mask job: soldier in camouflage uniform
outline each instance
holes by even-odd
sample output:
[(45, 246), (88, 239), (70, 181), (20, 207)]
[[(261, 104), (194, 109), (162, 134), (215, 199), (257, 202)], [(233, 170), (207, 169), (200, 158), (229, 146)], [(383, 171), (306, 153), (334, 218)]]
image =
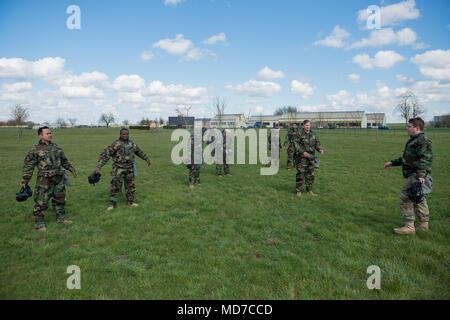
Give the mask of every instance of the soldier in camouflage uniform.
[(420, 117), (408, 120), (407, 131), (410, 138), (407, 142), (402, 157), (388, 162), (384, 165), (384, 168), (395, 166), (402, 166), (402, 171), (403, 175), (406, 180), (400, 196), (400, 208), (405, 222), (405, 226), (401, 228), (395, 228), (394, 232), (398, 234), (415, 234), (415, 228), (414, 223), (416, 214), (420, 221), (419, 229), (429, 231), (429, 211), (426, 198), (420, 203), (414, 203), (409, 199), (407, 191), (414, 182), (418, 181), (423, 185), (426, 179), (430, 178), (432, 164), (433, 158), (431, 141), (423, 134), (424, 122)]
[(283, 152), (287, 144), (288, 145), (287, 152), (287, 163), (286, 167), (289, 172), (291, 165), (294, 161), (294, 159), (295, 147), (294, 142), (296, 138), (299, 134), (300, 132), (297, 127), (297, 123), (293, 123), (291, 128), (288, 132), (285, 137), (283, 147), (281, 150)]
[(295, 150), (295, 160), (297, 172), (296, 179), (296, 186), (297, 196), (301, 196), (303, 182), (306, 180), (306, 187), (307, 193), (313, 196), (318, 196), (312, 192), (312, 187), (314, 180), (314, 170), (315, 160), (314, 155), (316, 150), (322, 154), (324, 153), (317, 135), (311, 131), (311, 124), (309, 120), (305, 120), (303, 123), (303, 129), (298, 137), (294, 140)]
[(46, 231), (44, 216), (44, 212), (48, 209), (49, 199), (52, 198), (52, 205), (55, 210), (58, 223), (67, 224), (72, 224), (70, 220), (65, 219), (65, 212), (64, 208), (65, 204), (65, 169), (73, 173), (76, 179), (78, 175), (74, 167), (70, 164), (61, 148), (57, 145), (51, 142), (52, 138), (52, 133), (48, 127), (43, 127), (38, 129), (38, 133), (40, 140), (38, 144), (33, 147), (24, 159), (23, 173), (21, 185), (24, 187), (28, 184), (32, 177), (34, 168), (37, 167), (38, 171), (34, 195), (35, 204), (33, 213), (35, 217), (35, 228), (41, 231)]
[(135, 164), (134, 155), (135, 155), (146, 161), (149, 168), (151, 167), (151, 162), (147, 155), (131, 140), (129, 140), (129, 130), (124, 128), (120, 130), (120, 138), (106, 148), (99, 158), (97, 167), (93, 172), (99, 172), (100, 170), (108, 161), (112, 157), (113, 162), (111, 176), (112, 175), (110, 197), (110, 204), (107, 209), (108, 211), (114, 209), (117, 205), (117, 197), (124, 183), (128, 205), (136, 207), (139, 205), (134, 200), (135, 185), (134, 180), (135, 174), (134, 170)]
[[(228, 132), (229, 131), (225, 129), (222, 133), (223, 137), (223, 164), (216, 164), (216, 174), (220, 177), (222, 177), (222, 165), (223, 167), (223, 171), (225, 175), (231, 176), (229, 164), (226, 161), (226, 154), (230, 152), (230, 150), (227, 150), (226, 137)], [(215, 149), (212, 154), (213, 158), (215, 155)]]
[[(272, 134), (270, 129), (269, 129), (268, 142), (268, 148), (271, 152), (271, 140)], [(279, 127), (275, 129), (278, 131), (279, 137), (279, 150), (281, 151), (282, 147), (280, 132), (280, 128)], [(269, 166), (271, 160), (269, 160), (266, 164), (266, 166)], [(279, 159), (276, 160), (278, 164), (278, 161)], [(281, 152), (278, 154), (280, 155)]]
[(195, 183), (196, 184), (200, 185), (200, 172), (201, 164), (195, 164), (194, 161), (194, 135), (191, 135), (191, 163), (186, 165), (189, 170), (189, 188), (194, 188)]

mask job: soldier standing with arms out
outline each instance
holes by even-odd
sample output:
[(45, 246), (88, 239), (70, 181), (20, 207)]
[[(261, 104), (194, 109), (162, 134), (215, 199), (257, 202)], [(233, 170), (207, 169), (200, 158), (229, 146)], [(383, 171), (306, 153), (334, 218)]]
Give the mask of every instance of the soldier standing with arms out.
[(282, 150), (283, 152), (287, 144), (288, 145), (287, 154), (287, 163), (286, 167), (288, 171), (290, 171), (290, 167), (294, 160), (294, 154), (295, 150), (294, 141), (296, 137), (299, 133), (299, 131), (296, 123), (293, 123), (285, 138)]
[(46, 231), (44, 216), (44, 212), (48, 209), (49, 198), (53, 197), (52, 204), (56, 211), (56, 215), (58, 223), (67, 224), (71, 224), (72, 221), (65, 219), (65, 172), (62, 168), (66, 169), (73, 173), (74, 177), (77, 178), (78, 174), (74, 167), (69, 163), (62, 149), (57, 145), (52, 142), (52, 134), (49, 128), (45, 126), (38, 129), (38, 134), (40, 139), (39, 143), (32, 148), (25, 158), (23, 169), (23, 175), (21, 184), (23, 188), (28, 184), (32, 177), (34, 169), (37, 165), (38, 170), (34, 198), (35, 203), (33, 213), (35, 217), (35, 228), (41, 231)]
[(306, 180), (306, 189), (308, 194), (312, 196), (316, 196), (318, 195), (312, 192), (312, 187), (314, 180), (314, 171), (315, 159), (314, 155), (316, 150), (322, 154), (324, 154), (324, 152), (317, 135), (311, 131), (311, 123), (308, 119), (303, 122), (303, 130), (295, 141), (295, 146), (296, 160), (295, 158), (297, 172), (296, 179), (296, 186), (297, 196), (301, 196), (303, 182)]
[(429, 211), (426, 199), (419, 203), (415, 203), (408, 198), (408, 190), (415, 181), (419, 181), (422, 185), (432, 179), (430, 177), (433, 158), (432, 151), (432, 142), (427, 138), (423, 132), (424, 126), (424, 121), (419, 117), (416, 118), (410, 119), (406, 129), (410, 138), (407, 142), (404, 151), (403, 156), (397, 159), (385, 163), (384, 168), (395, 166), (402, 166), (402, 171), (403, 175), (406, 180), (400, 196), (400, 208), (405, 222), (405, 226), (400, 228), (395, 228), (394, 232), (398, 234), (415, 234), (414, 222), (416, 213), (420, 221), (419, 229), (429, 231), (428, 221), (429, 223)]
[(135, 164), (134, 155), (136, 155), (145, 161), (150, 169), (151, 163), (147, 155), (131, 140), (129, 140), (129, 130), (123, 127), (120, 131), (120, 138), (112, 143), (110, 146), (106, 147), (104, 151), (99, 158), (97, 168), (93, 171), (98, 173), (100, 170), (108, 161), (112, 157), (113, 162), (111, 176), (112, 175), (110, 197), (110, 204), (107, 209), (109, 211), (114, 209), (117, 205), (117, 198), (123, 183), (125, 186), (127, 202), (129, 206), (137, 207), (138, 205), (134, 200), (135, 185), (134, 181), (135, 173)]

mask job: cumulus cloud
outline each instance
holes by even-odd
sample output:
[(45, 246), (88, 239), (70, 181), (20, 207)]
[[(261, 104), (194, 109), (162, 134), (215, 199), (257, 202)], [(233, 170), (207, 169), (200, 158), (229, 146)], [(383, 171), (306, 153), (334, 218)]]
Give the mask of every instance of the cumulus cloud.
[(225, 88), (229, 90), (237, 92), (242, 94), (246, 94), (250, 96), (263, 97), (269, 97), (273, 95), (273, 93), (281, 91), (281, 86), (273, 82), (267, 81), (259, 81), (252, 79), (244, 83), (234, 86), (230, 85), (226, 85)]
[(33, 80), (41, 78), (50, 78), (59, 75), (64, 69), (65, 60), (59, 57), (52, 58), (52, 56), (34, 61), (30, 61), (19, 58), (0, 58), (0, 78), (17, 79), (24, 79)]
[(344, 44), (343, 39), (344, 39), (350, 36), (350, 33), (336, 25), (332, 32), (325, 39), (314, 42), (314, 45), (321, 45), (331, 47), (335, 47), (339, 48), (344, 46)]
[(418, 66), (420, 72), (423, 76), (437, 80), (446, 81), (450, 81), (450, 50), (431, 50), (433, 51), (428, 51), (422, 54), (418, 54), (414, 57), (409, 60)]
[(266, 66), (258, 72), (258, 79), (267, 80), (276, 79), (280, 79), (285, 78), (285, 74), (281, 71), (275, 71), (271, 69), (267, 66)]
[(20, 92), (27, 91), (32, 89), (32, 84), (29, 82), (15, 82), (17, 83), (8, 84), (6, 83), (2, 85), (3, 91), (6, 92)]
[(401, 74), (397, 74), (396, 77), (398, 81), (402, 83), (407, 84), (415, 82), (416, 81), (412, 78), (408, 78), (407, 76)]
[[(420, 16), (420, 12), (415, 6), (415, 0), (408, 0), (401, 2), (386, 6), (380, 8), (380, 18), (381, 26), (396, 25), (400, 24), (406, 20), (412, 20), (416, 19)], [(366, 8), (362, 10), (358, 11), (358, 22), (365, 25), (367, 20), (370, 15)]]
[(159, 48), (173, 55), (181, 55), (185, 53), (194, 46), (194, 45), (191, 40), (185, 39), (183, 34), (177, 34), (175, 38), (176, 39), (163, 39), (153, 44), (154, 49), (155, 48)]
[(202, 43), (211, 45), (212, 44), (216, 44), (217, 42), (221, 42), (226, 43), (226, 36), (224, 32), (219, 33), (221, 34), (214, 35), (209, 38), (208, 39), (203, 41)]
[(104, 92), (94, 86), (83, 87), (81, 86), (61, 86), (60, 90), (63, 96), (72, 99), (77, 98), (96, 99), (100, 99), (105, 97)]
[(314, 94), (314, 90), (310, 85), (309, 83), (306, 83), (295, 80), (293, 80), (290, 85), (290, 89), (292, 93), (304, 99), (308, 98)]
[(196, 61), (202, 59), (205, 55), (214, 56), (216, 55), (211, 51), (206, 49), (194, 48), (190, 50), (187, 53), (180, 61)]
[(150, 51), (146, 51), (146, 52), (141, 53), (140, 58), (143, 61), (148, 61), (153, 59), (154, 58), (154, 54)]
[(164, 4), (165, 6), (169, 6), (176, 7), (179, 3), (187, 1), (185, 0), (164, 0)]
[(399, 54), (393, 51), (378, 51), (372, 59), (368, 54), (362, 53), (364, 54), (359, 54), (354, 57), (352, 61), (360, 66), (365, 69), (371, 69), (375, 67), (377, 68), (386, 69), (393, 67), (396, 63), (405, 60), (405, 58)]
[(405, 28), (397, 32), (393, 31), (390, 27), (385, 29), (375, 30), (370, 33), (369, 38), (364, 38), (361, 40), (350, 45), (348, 49), (358, 48), (372, 46), (379, 46), (395, 44), (395, 43), (402, 46), (407, 45), (414, 44), (417, 39), (417, 34), (413, 30), (409, 28)]
[(348, 80), (349, 80), (353, 82), (359, 82), (360, 78), (360, 75), (352, 73), (353, 74), (350, 74), (347, 76)]
[(82, 87), (97, 86), (104, 87), (108, 86), (108, 77), (106, 74), (99, 72), (96, 71), (92, 72), (84, 72), (80, 75), (72, 75), (69, 71), (49, 81), (50, 84), (60, 86), (69, 86)]
[(119, 75), (114, 81), (112, 86), (115, 90), (120, 91), (130, 92), (137, 91), (145, 87), (145, 82), (143, 78), (142, 78), (138, 75)]

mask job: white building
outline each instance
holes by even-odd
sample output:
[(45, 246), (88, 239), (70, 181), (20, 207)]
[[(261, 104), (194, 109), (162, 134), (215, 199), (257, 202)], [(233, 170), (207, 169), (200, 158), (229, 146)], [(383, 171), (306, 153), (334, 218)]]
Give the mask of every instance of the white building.
[(309, 112), (289, 113), (281, 115), (279, 121), (281, 125), (288, 125), (291, 123), (295, 123), (299, 124), (305, 120), (310, 120), (314, 127), (321, 127), (326, 128), (330, 127), (343, 128), (367, 128), (367, 119), (366, 115), (364, 111), (338, 111), (336, 112)]
[(378, 126), (386, 126), (386, 117), (385, 113), (368, 113), (366, 114), (367, 118), (367, 127), (370, 128), (378, 128)]
[(216, 116), (210, 120), (210, 126), (211, 128), (215, 127), (226, 128), (236, 128), (247, 127), (247, 124), (245, 118), (243, 114), (224, 114), (220, 116)]

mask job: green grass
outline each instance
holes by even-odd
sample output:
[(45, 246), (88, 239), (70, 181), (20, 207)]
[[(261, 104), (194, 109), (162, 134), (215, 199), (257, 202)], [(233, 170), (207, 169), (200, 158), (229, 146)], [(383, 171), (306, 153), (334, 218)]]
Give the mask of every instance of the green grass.
[[(450, 299), (449, 256), (450, 131), (442, 130), (429, 135), (433, 142), (434, 159), (433, 174), (435, 185), (429, 199), (431, 233), (419, 232), (414, 236), (394, 236), (392, 229), (403, 224), (398, 204), (398, 198), (403, 182), (400, 168), (383, 169), (384, 162), (400, 156), (407, 138), (406, 134), (356, 130), (323, 130), (318, 133), (326, 153), (321, 158), (321, 168), (317, 170), (314, 191), (321, 195), (316, 198), (295, 196), (295, 171), (285, 171), (286, 153), (282, 155), (280, 172), (273, 176), (260, 176), (259, 165), (231, 165), (232, 177), (216, 178), (214, 165), (201, 168), (202, 185), (192, 190), (188, 190), (188, 171), (184, 165), (176, 166), (170, 162), (170, 152), (175, 143), (170, 141), (171, 131), (163, 130), (154, 133), (131, 130), (131, 137), (152, 159), (152, 169), (147, 168), (139, 158), (139, 175), (136, 179), (138, 208), (127, 208), (124, 194), (120, 195), (117, 209), (107, 213), (111, 161), (102, 169), (102, 181), (94, 187), (88, 184), (87, 177), (95, 167), (100, 152), (119, 135), (117, 129), (79, 129), (54, 131), (54, 142), (60, 145), (80, 175), (67, 190), (66, 216), (75, 223), (64, 227), (57, 226), (54, 212), (49, 210), (46, 217), (48, 232), (33, 231), (32, 200), (21, 203), (15, 202), (15, 194), (19, 188), (23, 158), (37, 139), (36, 131), (24, 130), (24, 142), (17, 144), (15, 130), (2, 129), (0, 133), (1, 167), (0, 203), (1, 207), (0, 299)], [(381, 269), (381, 290), (368, 290), (366, 268), (377, 264)], [(68, 265), (78, 265), (81, 269), (81, 290), (67, 290)], [(35, 184), (35, 172), (31, 185)]]

